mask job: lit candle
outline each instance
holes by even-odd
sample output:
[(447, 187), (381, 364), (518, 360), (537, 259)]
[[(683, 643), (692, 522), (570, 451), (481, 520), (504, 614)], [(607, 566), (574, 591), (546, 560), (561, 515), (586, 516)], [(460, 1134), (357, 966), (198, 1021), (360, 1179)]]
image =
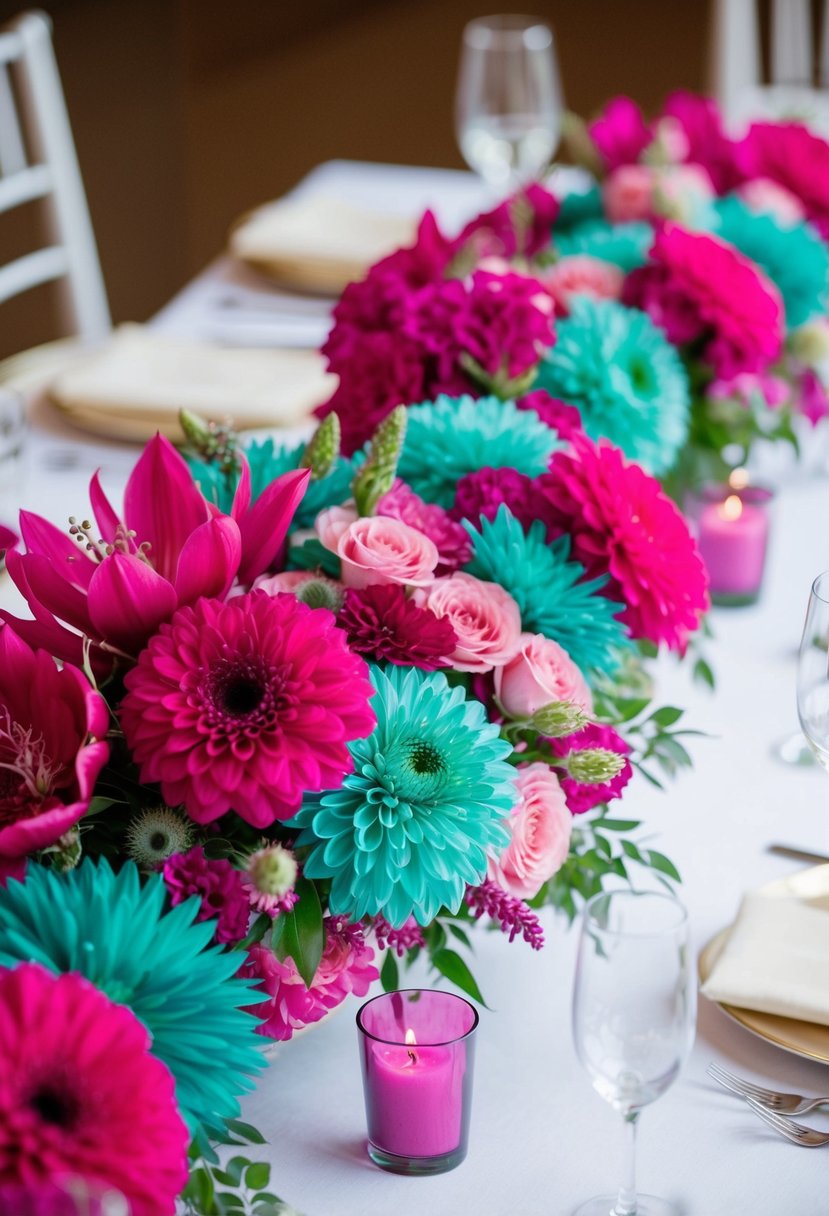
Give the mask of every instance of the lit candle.
[(698, 517), (698, 542), (700, 553), (708, 569), (712, 599), (716, 603), (739, 604), (751, 603), (757, 598), (763, 577), (770, 520), (764, 505), (770, 496), (767, 491), (751, 491), (747, 488), (730, 486), (735, 492), (728, 493), (724, 500), (705, 502)]

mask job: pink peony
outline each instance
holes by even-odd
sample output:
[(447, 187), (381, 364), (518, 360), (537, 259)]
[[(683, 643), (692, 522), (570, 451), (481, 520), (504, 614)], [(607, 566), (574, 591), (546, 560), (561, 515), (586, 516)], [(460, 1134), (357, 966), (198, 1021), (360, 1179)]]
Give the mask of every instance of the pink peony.
[(622, 292), (624, 275), (620, 268), (610, 263), (586, 254), (578, 254), (562, 258), (542, 275), (543, 284), (554, 300), (557, 315), (564, 316), (568, 315), (571, 296), (582, 294), (594, 299), (619, 299)]
[(588, 131), (595, 147), (607, 171), (629, 164), (635, 164), (652, 140), (652, 133), (637, 104), (626, 96), (618, 96), (609, 101), (601, 115), (589, 124)]
[(247, 934), (250, 910), (249, 899), (243, 883), (241, 873), (225, 858), (207, 858), (202, 846), (194, 846), (185, 854), (176, 854), (167, 859), (163, 868), (163, 876), (173, 907), (194, 895), (200, 898), (201, 905), (196, 921), (216, 919), (214, 938), (219, 943), (237, 943)]
[(520, 648), (510, 662), (495, 671), (494, 676), (496, 697), (507, 714), (515, 718), (529, 717), (539, 709), (553, 702), (572, 702), (587, 712), (592, 712), (592, 696), (583, 675), (567, 653), (558, 643), (539, 634), (523, 633), (519, 640)]
[(444, 618), (439, 618), (428, 608), (419, 606), (408, 597), (403, 587), (391, 584), (375, 584), (361, 589), (349, 589), (338, 617), (338, 624), (346, 632), (350, 649), (354, 652), (382, 661), (429, 671), (450, 666), (450, 657), (457, 647), (457, 636), (451, 622)]
[(110, 725), (106, 704), (81, 672), (67, 664), (61, 670), (45, 651), (34, 651), (7, 625), (0, 625), (0, 876), (22, 876), (26, 854), (54, 844), (87, 812), (95, 783), (110, 751), (104, 740)]
[(748, 181), (739, 186), (736, 192), (743, 202), (754, 212), (771, 214), (782, 226), (792, 226), (805, 219), (805, 211), (801, 202), (790, 190), (769, 178), (759, 177)]
[(427, 586), (433, 579), (440, 555), (434, 542), (417, 529), (397, 519), (384, 516), (358, 517), (354, 508), (334, 507), (321, 512), (316, 521), (315, 527), (321, 543), (341, 559), (341, 576), (346, 586), (361, 588), (374, 584), (398, 584), (412, 586)]
[[(569, 736), (545, 740), (554, 756), (565, 757), (573, 751), (598, 748), (615, 752), (619, 755), (626, 757), (624, 766), (616, 776), (606, 783), (590, 784), (578, 782), (562, 769), (559, 779), (571, 815), (580, 814), (620, 797), (634, 772), (627, 757), (632, 749), (610, 725), (589, 722), (582, 730)], [(550, 762), (555, 766), (555, 759)]]
[(376, 722), (369, 703), (373, 692), (363, 660), (349, 652), (345, 639), (328, 610), (311, 610), (293, 597), (256, 591), (222, 603), (204, 598), (191, 607), (180, 609), (151, 641), (126, 679), (127, 694), (121, 704), (120, 720), (143, 782), (159, 782), (168, 805), (183, 805), (192, 819), (207, 824), (232, 809), (254, 826), (263, 828), (296, 812), (306, 791), (337, 788), (353, 767), (347, 741), (370, 734)]
[(174, 1216), (177, 1195), (187, 1183), (189, 1132), (177, 1109), (173, 1077), (163, 1063), (151, 1054), (149, 1032), (127, 1007), (115, 1003), (77, 973), (55, 975), (38, 965), (26, 963), (0, 973), (0, 1176), (5, 1185), (31, 1186), (73, 1178), (115, 1189), (127, 1198), (132, 1216)]
[(249, 950), (247, 963), (242, 967), (240, 974), (260, 981), (258, 989), (267, 993), (271, 1000), (250, 1007), (250, 1011), (265, 1020), (258, 1030), (260, 1034), (282, 1041), (289, 1040), (297, 1030), (320, 1020), (351, 993), (361, 997), (366, 995), (371, 983), (380, 977), (373, 963), (374, 952), (365, 942), (359, 926), (349, 924), (343, 916), (325, 918), (325, 948), (311, 985), (307, 989), (291, 956), (281, 962), (267, 946), (255, 945)]
[(561, 533), (571, 536), (571, 557), (585, 566), (588, 577), (610, 575), (603, 593), (626, 606), (621, 616), (634, 638), (645, 638), (681, 651), (709, 605), (706, 571), (682, 514), (661, 488), (657, 480), (636, 465), (627, 462), (622, 452), (605, 441), (595, 444), (585, 436), (574, 438), (571, 452), (554, 452), (550, 472), (539, 478)]
[(654, 212), (654, 196), (658, 179), (657, 170), (652, 166), (641, 164), (624, 164), (614, 169), (605, 180), (602, 186), (602, 197), (607, 218), (613, 223), (623, 223), (650, 219)]
[(459, 671), (484, 672), (507, 663), (518, 650), (521, 630), (520, 610), (514, 599), (498, 584), (482, 581), (470, 575), (458, 572), (450, 576), (438, 579), (425, 591), (418, 591), (415, 596), (417, 602), (451, 624), (457, 636), (457, 645), (449, 657), (452, 666)]
[(751, 125), (742, 145), (747, 177), (758, 177), (770, 179), (786, 189), (800, 201), (807, 216), (825, 239), (829, 238), (829, 145), (825, 139), (809, 130), (805, 125), (795, 122), (759, 122)]
[(438, 573), (451, 572), (467, 562), (471, 555), (471, 544), (465, 529), (458, 523), (439, 505), (427, 503), (398, 478), (390, 491), (379, 500), (376, 509), (377, 514), (397, 519), (416, 529), (432, 540), (438, 550), (439, 558)]
[(648, 265), (633, 271), (626, 280), (624, 299), (627, 304), (645, 309), (673, 342), (686, 342), (699, 336), (705, 339), (702, 355), (718, 377), (730, 378), (744, 371), (761, 371), (780, 354), (784, 333), (784, 313), (780, 293), (759, 269), (732, 247), (712, 235), (691, 232), (669, 221), (657, 227)]
[(520, 796), (507, 822), (511, 838), (506, 848), (497, 859), (490, 859), (486, 877), (496, 882), (514, 897), (525, 900), (533, 898), (545, 883), (557, 873), (567, 856), (572, 828), (572, 818), (561, 786), (557, 777), (545, 763), (533, 763), (518, 767), (514, 780)]

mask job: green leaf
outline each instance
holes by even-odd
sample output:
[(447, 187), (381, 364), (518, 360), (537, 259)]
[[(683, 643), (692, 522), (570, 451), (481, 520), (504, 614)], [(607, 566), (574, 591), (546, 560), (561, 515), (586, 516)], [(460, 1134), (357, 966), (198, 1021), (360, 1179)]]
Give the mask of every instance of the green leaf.
[(229, 1130), (234, 1134), (242, 1138), (249, 1143), (254, 1144), (263, 1144), (267, 1143), (266, 1139), (257, 1128), (245, 1122), (235, 1119), (227, 1119), (226, 1124)]
[(620, 699), (616, 702), (619, 714), (618, 721), (623, 723), (630, 721), (641, 713), (650, 704), (650, 698), (644, 697), (645, 698), (625, 699)]
[(713, 671), (707, 661), (702, 658), (698, 658), (693, 667), (692, 673), (695, 680), (706, 685), (713, 690), (715, 687), (715, 679)]
[(622, 849), (626, 856), (636, 861), (645, 861), (641, 853), (637, 846), (632, 841), (624, 840), (620, 842)]
[(324, 944), (323, 914), (318, 894), (313, 883), (309, 879), (299, 878), (296, 883), (294, 889), (299, 898), (297, 902), (289, 913), (282, 913), (278, 920), (284, 921), (281, 938), (274, 949), (282, 959), (291, 956), (307, 988), (311, 985), (322, 955)]
[(464, 945), (471, 950), (473, 949), (472, 943), (467, 932), (454, 922), (449, 922), (447, 927), (452, 934)]
[(381, 970), (380, 975), (381, 982), (384, 992), (390, 992), (399, 989), (399, 968), (393, 949), (387, 948)]
[(245, 938), (237, 944), (234, 948), (240, 950), (245, 950), (252, 945), (261, 941), (265, 935), (268, 929), (273, 923), (272, 918), (263, 912), (254, 922)]
[(237, 1156), (230, 1159), (226, 1164), (224, 1172), (232, 1179), (231, 1183), (227, 1184), (238, 1187), (241, 1183), (242, 1175), (250, 1163), (245, 1157)]
[(464, 960), (453, 950), (445, 948), (431, 955), (431, 961), (434, 967), (444, 976), (474, 1000), (486, 1008), (488, 1007), (472, 974)]
[(602, 831), (626, 832), (634, 830), (640, 826), (641, 821), (616, 819), (610, 819), (602, 818), (596, 820), (593, 825), (594, 829), (601, 828)]
[(661, 728), (667, 728), (676, 723), (682, 717), (684, 712), (682, 709), (672, 706), (665, 706), (654, 712), (650, 717), (649, 721), (651, 721)]
[(266, 1162), (257, 1162), (248, 1166), (245, 1175), (245, 1185), (251, 1190), (256, 1191), (267, 1186), (270, 1180), (271, 1168)]
[(678, 882), (681, 882), (681, 875), (673, 863), (663, 854), (654, 850), (648, 850), (645, 855), (648, 863), (652, 868), (668, 876)]

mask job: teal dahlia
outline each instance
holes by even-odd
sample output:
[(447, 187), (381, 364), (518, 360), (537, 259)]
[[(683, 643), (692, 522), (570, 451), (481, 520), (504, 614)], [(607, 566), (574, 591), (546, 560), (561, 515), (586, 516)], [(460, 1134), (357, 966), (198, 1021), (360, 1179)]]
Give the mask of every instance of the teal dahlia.
[(453, 504), (457, 482), (466, 475), (483, 468), (512, 468), (531, 477), (546, 471), (551, 454), (561, 446), (556, 434), (531, 410), (519, 410), (513, 402), (491, 397), (476, 399), (466, 396), (451, 398), (441, 395), (434, 401), (409, 408), (406, 436), (397, 474), (426, 501), (449, 509)]
[(511, 746), (500, 738), (498, 726), (487, 721), (482, 703), (466, 699), (463, 687), (450, 687), (444, 674), (403, 667), (372, 668), (370, 675), (377, 693), (370, 702), (378, 721), (371, 737), (348, 744), (354, 759), (354, 772), (345, 778), (341, 789), (312, 796), (293, 822), (303, 830), (296, 844), (312, 848), (303, 866), (305, 877), (333, 880), (329, 898), (330, 910), (357, 920), (366, 915), (382, 915), (393, 927), (401, 927), (412, 914), (424, 926), (445, 906), (457, 913), (467, 884), (478, 885), (486, 874), (488, 849), (502, 849), (509, 840), (503, 821), (515, 803), (514, 771), (506, 761)]
[(565, 535), (548, 544), (544, 523), (535, 521), (526, 533), (507, 507), (502, 505), (493, 521), (481, 518), (477, 531), (469, 522), (465, 524), (473, 543), (474, 556), (464, 569), (482, 580), (500, 584), (518, 603), (524, 632), (540, 633), (561, 645), (582, 672), (605, 671), (618, 667), (621, 652), (629, 645), (626, 628), (616, 617), (625, 607), (608, 599), (600, 593), (607, 581), (606, 576), (585, 580), (585, 567), (569, 559), (570, 541)]
[(829, 285), (829, 251), (815, 230), (805, 222), (784, 226), (771, 214), (752, 211), (736, 195), (729, 195), (714, 204), (716, 234), (758, 265), (780, 290), (785, 309), (787, 328), (796, 328), (817, 314), (825, 312)]
[(677, 351), (644, 312), (626, 307), (615, 300), (596, 300), (579, 295), (570, 302), (570, 315), (557, 323), (557, 344), (545, 357), (540, 366), (537, 386), (577, 407), (586, 433), (596, 441), (603, 436), (651, 473), (660, 474), (671, 468), (688, 435), (690, 394), (688, 379)]
[(589, 219), (565, 231), (554, 231), (553, 238), (555, 250), (561, 257), (579, 254), (586, 254), (616, 265), (627, 273), (645, 263), (653, 235), (652, 227), (647, 223), (642, 221), (613, 224), (603, 219)]
[(128, 1006), (151, 1033), (151, 1052), (165, 1063), (175, 1079), (177, 1104), (192, 1133), (224, 1134), (225, 1120), (239, 1115), (238, 1095), (253, 1088), (250, 1077), (263, 1067), (256, 1018), (242, 1009), (262, 999), (247, 980), (236, 978), (240, 956), (209, 945), (216, 925), (211, 921), (193, 923), (201, 902), (195, 897), (165, 912), (165, 885), (159, 873), (141, 883), (138, 868), (130, 861), (115, 875), (106, 860), (85, 859), (78, 869), (62, 873), (29, 862), (24, 882), (10, 881), (0, 892), (0, 967), (12, 967), (23, 961), (35, 961), (55, 973), (80, 972), (116, 1003)]

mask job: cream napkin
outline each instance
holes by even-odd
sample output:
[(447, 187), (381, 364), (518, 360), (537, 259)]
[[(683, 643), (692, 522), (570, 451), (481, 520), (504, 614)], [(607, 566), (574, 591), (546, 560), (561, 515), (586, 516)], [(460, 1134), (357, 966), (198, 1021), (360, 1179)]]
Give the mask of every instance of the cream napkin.
[(315, 351), (284, 349), (265, 350), (231, 349), (183, 341), (138, 325), (126, 325), (116, 331), (104, 349), (58, 375), (49, 387), (49, 396), (76, 425), (99, 434), (143, 441), (159, 430), (171, 437), (179, 437), (178, 412), (183, 407), (212, 419), (232, 421), (238, 428), (292, 426), (307, 419), (332, 391), (337, 380), (325, 372), (321, 356)]
[(829, 865), (823, 865), (768, 885), (745, 896), (726, 943), (701, 989), (704, 995), (717, 1002), (829, 1026)]
[(318, 194), (305, 199), (285, 199), (259, 208), (243, 219), (230, 234), (229, 245), (233, 255), (283, 283), (302, 289), (338, 295), (348, 282), (361, 277), (371, 264), (414, 239), (416, 223), (410, 218), (381, 213), (343, 203), (333, 196)]

